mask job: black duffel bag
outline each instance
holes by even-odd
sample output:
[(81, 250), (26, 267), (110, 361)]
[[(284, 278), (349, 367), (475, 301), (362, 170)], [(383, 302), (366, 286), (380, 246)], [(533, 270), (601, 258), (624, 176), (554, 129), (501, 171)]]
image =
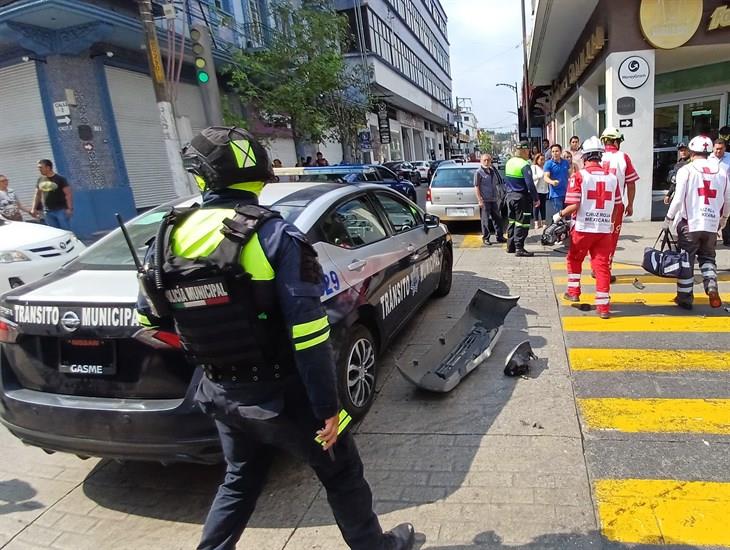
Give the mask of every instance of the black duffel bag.
[(669, 229), (662, 229), (653, 247), (645, 247), (642, 266), (647, 272), (660, 277), (687, 279), (693, 277), (693, 271), (690, 265), (688, 253), (679, 249), (677, 242), (674, 238)]

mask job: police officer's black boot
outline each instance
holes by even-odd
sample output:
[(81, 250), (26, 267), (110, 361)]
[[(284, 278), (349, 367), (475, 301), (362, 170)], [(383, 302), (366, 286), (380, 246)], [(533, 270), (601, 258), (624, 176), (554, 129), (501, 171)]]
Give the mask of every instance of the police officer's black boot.
[(391, 530), (384, 533), (384, 542), (382, 550), (410, 550), (414, 547), (415, 541), (415, 531), (413, 525), (410, 523), (403, 523), (398, 525)]
[(516, 249), (515, 256), (520, 257), (533, 257), (534, 253), (530, 251), (528, 251), (523, 248), (518, 248), (520, 249)]

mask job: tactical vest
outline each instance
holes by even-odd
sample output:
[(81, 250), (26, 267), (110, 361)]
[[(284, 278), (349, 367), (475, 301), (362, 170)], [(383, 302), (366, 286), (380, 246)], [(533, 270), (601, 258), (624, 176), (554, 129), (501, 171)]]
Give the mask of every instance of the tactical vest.
[(197, 208), (174, 210), (164, 219), (158, 235), (164, 252), (164, 262), (161, 266), (161, 276), (164, 295), (184, 349), (190, 360), (204, 368), (212, 379), (226, 377), (243, 382), (252, 382), (276, 380), (292, 373), (294, 369), (293, 353), (276, 295), (273, 279), (263, 281), (253, 280), (241, 261), (242, 250), (259, 228), (268, 220), (280, 218), (279, 214), (258, 206), (236, 206), (234, 218), (223, 220), (223, 239), (209, 255), (192, 259), (176, 256), (171, 248), (171, 235), (174, 228), (181, 225)]
[(528, 161), (519, 157), (512, 157), (507, 162), (505, 168), (505, 185), (508, 192), (514, 192), (525, 193), (529, 191), (522, 172), (524, 166), (529, 165)]

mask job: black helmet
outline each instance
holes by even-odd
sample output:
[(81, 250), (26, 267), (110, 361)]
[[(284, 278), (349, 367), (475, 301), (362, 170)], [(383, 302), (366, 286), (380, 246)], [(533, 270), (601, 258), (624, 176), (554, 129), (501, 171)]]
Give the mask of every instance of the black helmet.
[(196, 180), (201, 190), (210, 189), (221, 189), (235, 184), (253, 182), (266, 182), (274, 179), (268, 154), (262, 145), (246, 130), (235, 127), (223, 127), (213, 126), (203, 130), (191, 140), (190, 144), (184, 147), (182, 152), (185, 169), (196, 176)]
[(544, 246), (552, 246), (565, 240), (569, 233), (570, 227), (569, 222), (564, 219), (561, 219), (545, 228), (541, 237), (541, 244)]

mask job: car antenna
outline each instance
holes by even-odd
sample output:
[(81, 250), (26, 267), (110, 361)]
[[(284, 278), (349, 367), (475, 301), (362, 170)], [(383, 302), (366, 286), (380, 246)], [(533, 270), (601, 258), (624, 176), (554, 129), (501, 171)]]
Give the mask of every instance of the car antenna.
[(115, 216), (122, 232), (127, 245), (129, 249), (138, 272), (143, 274), (144, 270), (136, 251), (130, 238), (121, 216), (119, 213), (115, 213)]

